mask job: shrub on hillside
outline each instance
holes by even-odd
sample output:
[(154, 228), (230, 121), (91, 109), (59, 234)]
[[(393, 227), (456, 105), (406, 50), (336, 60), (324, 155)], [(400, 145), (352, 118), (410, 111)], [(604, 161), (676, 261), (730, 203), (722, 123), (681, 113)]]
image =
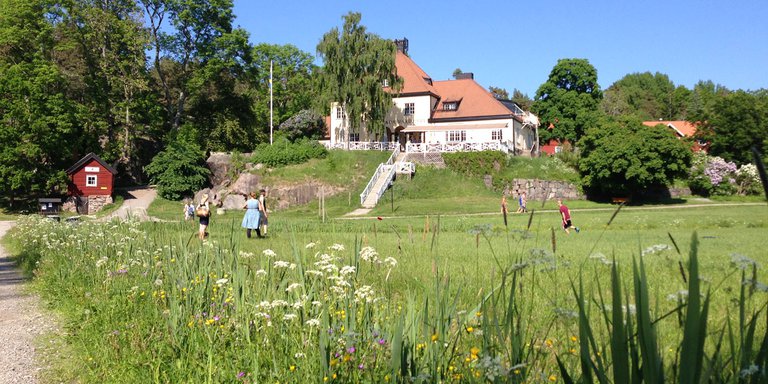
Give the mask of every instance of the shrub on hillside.
[(581, 157), (579, 164), (584, 187), (594, 192), (611, 195), (641, 194), (647, 190), (671, 185), (675, 179), (687, 177), (692, 155), (688, 146), (662, 127), (647, 127), (634, 120), (610, 121), (589, 130), (580, 141)]
[(202, 188), (207, 181), (207, 177), (210, 172), (206, 165), (204, 152), (196, 142), (183, 140), (175, 140), (169, 144), (167, 148), (159, 153), (153, 159), (151, 163), (144, 168), (152, 183), (157, 185), (158, 194), (164, 198), (172, 200), (177, 200)]
[(720, 157), (714, 156), (708, 156), (704, 153), (697, 153), (694, 158), (690, 172), (689, 181), (689, 187), (692, 192), (705, 196), (714, 195), (726, 195), (739, 194), (743, 195), (758, 194), (761, 192), (761, 185), (756, 166), (748, 164), (739, 167), (733, 162), (727, 161)]
[(315, 140), (305, 139), (301, 139), (295, 142), (290, 142), (286, 137), (280, 137), (271, 145), (268, 143), (260, 144), (254, 151), (251, 161), (254, 163), (260, 163), (270, 167), (277, 167), (286, 165), (303, 163), (314, 158), (325, 158), (328, 152), (322, 145)]
[(280, 131), (285, 133), (287, 137), (290, 141), (295, 141), (301, 138), (317, 139), (321, 138), (325, 130), (325, 123), (322, 116), (311, 110), (302, 110), (282, 123), (279, 127)]
[(507, 161), (504, 153), (497, 151), (483, 151), (479, 152), (469, 152), (447, 153), (443, 154), (443, 158), (445, 163), (448, 168), (458, 173), (474, 176), (480, 176), (488, 174), (494, 174), (504, 170)]

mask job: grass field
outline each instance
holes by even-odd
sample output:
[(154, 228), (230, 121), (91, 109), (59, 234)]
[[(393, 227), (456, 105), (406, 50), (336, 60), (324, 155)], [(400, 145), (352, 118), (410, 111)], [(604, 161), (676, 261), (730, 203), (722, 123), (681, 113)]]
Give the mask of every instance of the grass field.
[[(82, 224), (78, 226), (33, 221), (20, 223), (10, 245), (29, 269), (36, 265), (36, 286), (65, 318), (66, 344), (74, 356), (52, 371), (53, 376), (85, 382), (434, 382), (554, 382), (588, 377), (581, 363), (585, 357), (597, 364), (607, 364), (606, 374), (614, 375), (620, 360), (612, 354), (615, 328), (602, 322), (610, 314), (612, 293), (624, 286), (622, 317), (638, 316), (637, 325), (646, 307), (665, 377), (674, 378), (681, 373), (685, 319), (695, 317), (681, 310), (691, 283), (685, 279), (695, 275), (709, 297), (705, 351), (712, 380), (737, 382), (743, 370), (762, 360), (758, 352), (765, 333), (766, 275), (761, 266), (768, 263), (764, 245), (768, 216), (767, 205), (625, 207), (610, 221), (616, 206), (585, 204), (571, 213), (580, 233), (563, 234), (554, 202), (547, 202), (532, 215), (511, 215), (505, 228), (500, 214), (456, 214), (329, 220), (322, 224), (315, 212), (303, 215), (301, 210), (272, 213), (268, 238), (247, 240), (239, 225), (241, 212), (212, 217), (209, 240), (202, 244), (194, 237), (196, 222)], [(643, 261), (648, 302), (643, 306), (633, 288), (633, 263)], [(698, 273), (689, 266), (689, 249), (696, 232)], [(611, 276), (613, 258), (622, 280), (613, 287)], [(576, 300), (574, 288), (581, 284), (585, 301)], [(731, 342), (717, 348), (720, 336)]]

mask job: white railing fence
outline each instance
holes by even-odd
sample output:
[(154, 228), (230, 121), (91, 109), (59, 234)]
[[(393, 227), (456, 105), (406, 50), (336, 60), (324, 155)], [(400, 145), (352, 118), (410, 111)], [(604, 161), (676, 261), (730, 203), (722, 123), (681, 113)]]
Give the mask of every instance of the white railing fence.
[[(376, 197), (375, 201), (377, 202), (381, 197), (389, 186), (395, 175), (395, 166), (386, 166), (387, 170), (380, 176), (384, 178), (385, 182), (379, 184), (379, 187), (371, 191), (371, 193), (374, 193)], [(360, 204), (363, 204), (362, 200)]]
[(359, 141), (347, 142), (337, 142), (332, 144), (326, 141), (321, 143), (328, 149), (358, 150), (378, 150), (382, 151), (389, 150), (394, 150), (399, 148), (399, 143), (395, 142), (363, 142)]
[(452, 152), (478, 151), (495, 150), (503, 150), (504, 148), (502, 144), (496, 140), (492, 142), (477, 142), (473, 143), (467, 142), (430, 143), (408, 143), (406, 146), (406, 152), (411, 153)]

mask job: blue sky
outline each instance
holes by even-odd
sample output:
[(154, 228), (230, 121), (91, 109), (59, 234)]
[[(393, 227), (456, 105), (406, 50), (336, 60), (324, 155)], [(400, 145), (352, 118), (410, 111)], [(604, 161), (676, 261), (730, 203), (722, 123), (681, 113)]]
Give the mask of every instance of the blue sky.
[(335, 26), (342, 27), (342, 16), (351, 11), (362, 13), (362, 23), (368, 31), (388, 39), (408, 37), (410, 45), (409, 54), (434, 80), (450, 79), (455, 68), (475, 73), (475, 79), (486, 88), (492, 85), (507, 89), (510, 93), (516, 88), (533, 97), (559, 58), (586, 58), (598, 70), (598, 80), (603, 90), (628, 73), (651, 71), (667, 74), (674, 83), (691, 88), (698, 80), (711, 80), (732, 89), (751, 89), (768, 88), (768, 0), (732, 1), (623, 1), (619, 0), (577, 1), (453, 1), (393, 1), (364, 0), (352, 1), (234, 0), (236, 24), (249, 31), (251, 43), (292, 44), (316, 57), (316, 47), (323, 34)]

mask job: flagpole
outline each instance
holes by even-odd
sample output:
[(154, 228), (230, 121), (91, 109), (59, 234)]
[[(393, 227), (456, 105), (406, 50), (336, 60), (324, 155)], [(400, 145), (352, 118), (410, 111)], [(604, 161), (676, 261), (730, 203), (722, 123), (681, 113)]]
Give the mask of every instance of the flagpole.
[(273, 62), (271, 59), (270, 64), (270, 77), (269, 81), (270, 99), (270, 145), (272, 145), (273, 141)]

